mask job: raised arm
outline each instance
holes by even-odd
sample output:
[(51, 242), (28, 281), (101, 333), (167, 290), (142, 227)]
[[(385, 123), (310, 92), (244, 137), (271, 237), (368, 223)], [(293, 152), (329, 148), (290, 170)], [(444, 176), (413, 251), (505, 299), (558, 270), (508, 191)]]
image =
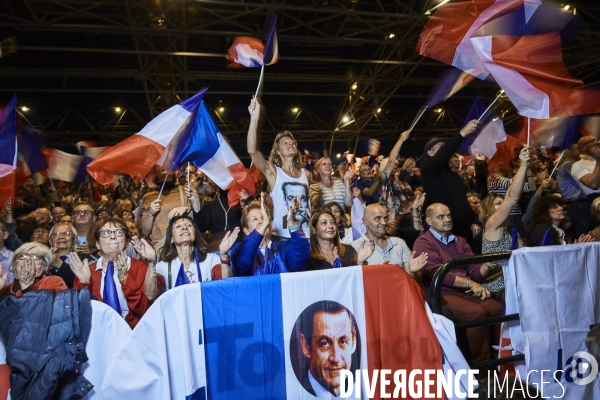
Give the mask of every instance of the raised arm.
[(258, 149), (258, 141), (257, 134), (261, 108), (260, 103), (257, 99), (253, 97), (248, 108), (251, 117), (249, 126), (247, 142), (247, 149), (248, 153), (251, 157), (253, 163), (266, 178), (271, 191), (274, 189), (276, 177), (276, 171), (274, 166), (264, 158), (263, 154)]
[(485, 233), (486, 239), (490, 240), (493, 234), (509, 216), (514, 206), (519, 200), (523, 192), (524, 183), (529, 164), (530, 155), (529, 152), (529, 148), (526, 147), (522, 149), (519, 157), (521, 161), (520, 167), (517, 173), (513, 178), (511, 183), (507, 190), (505, 199), (500, 206), (488, 220), (485, 227)]
[(393, 170), (395, 161), (398, 156), (403, 143), (407, 140), (410, 134), (410, 131), (404, 131), (400, 136), (400, 137), (392, 149), (390, 153), (388, 161), (385, 168), (381, 173), (385, 172), (387, 177), (389, 177)]

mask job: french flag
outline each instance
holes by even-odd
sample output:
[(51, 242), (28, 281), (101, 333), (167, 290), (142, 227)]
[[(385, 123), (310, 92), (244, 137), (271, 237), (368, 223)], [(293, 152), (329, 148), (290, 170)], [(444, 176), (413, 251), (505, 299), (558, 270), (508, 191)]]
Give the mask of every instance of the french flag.
[(268, 24), (266, 45), (261, 40), (247, 36), (236, 37), (232, 45), (228, 50), (226, 58), (229, 61), (228, 68), (259, 67), (277, 63), (279, 57), (276, 27), (278, 16), (275, 14)]
[(81, 155), (94, 159), (98, 158), (105, 150), (109, 148), (109, 146), (104, 146), (98, 147), (95, 142), (84, 141), (76, 142), (76, 146)]
[(47, 166), (44, 157), (36, 140), (33, 129), (28, 127), (23, 127), (21, 131), (17, 136), (18, 146), (18, 159), (17, 178), (20, 182), (30, 175), (33, 180), (35, 185), (41, 185), (47, 178)]
[(46, 161), (48, 168), (48, 176), (49, 178), (63, 181), (80, 183), (85, 181), (87, 177), (86, 167), (92, 160), (88, 157), (68, 153), (55, 149), (42, 147), (41, 151)]
[(477, 52), (469, 39), (480, 36), (505, 35), (517, 36), (539, 34), (555, 31), (564, 30), (572, 24), (575, 19), (573, 15), (551, 5), (543, 5), (541, 0), (475, 0), (462, 2), (445, 4), (436, 10), (424, 28), (417, 44), (417, 53), (454, 66), (482, 80), (493, 80), (490, 76), (486, 66), (477, 56)]
[(94, 180), (103, 185), (110, 185), (113, 181), (114, 175), (118, 172), (139, 178), (143, 178), (150, 172), (154, 165), (160, 165), (171, 170), (178, 170), (180, 166), (189, 161), (197, 167), (222, 189), (229, 191), (228, 198), (230, 206), (238, 203), (241, 189), (245, 189), (253, 195), (255, 191), (255, 184), (245, 168), (215, 125), (202, 99), (208, 89), (205, 89), (194, 96), (170, 108), (151, 121), (138, 133), (105, 151), (87, 166), (87, 170)]
[(98, 183), (105, 186), (112, 184), (116, 173), (127, 174), (142, 179), (150, 172), (155, 165), (162, 165), (170, 149), (175, 146), (177, 141), (188, 134), (192, 125), (194, 124), (195, 112), (200, 102), (208, 89), (204, 89), (192, 97), (168, 109), (149, 122), (141, 131), (106, 150), (87, 166), (88, 173)]
[[(434, 382), (425, 378), (425, 370), (442, 370), (444, 374), (468, 367), (456, 345), (452, 323), (429, 313), (421, 287), (398, 266), (382, 265), (229, 279), (180, 286), (159, 297), (126, 341), (105, 375), (104, 382), (98, 385), (103, 398), (252, 399), (277, 399), (312, 400), (316, 397), (331, 399), (339, 395), (340, 369), (369, 371), (353, 389), (352, 398), (381, 398), (381, 379), (373, 380), (374, 370), (406, 370), (405, 383), (411, 371), (421, 370), (414, 378), (423, 389), (420, 395), (409, 393), (406, 383), (403, 398), (424, 398), (424, 385), (431, 385), (428, 392), (436, 393)], [(387, 373), (389, 381), (386, 392), (390, 396), (394, 389), (393, 377)], [(464, 393), (466, 379), (460, 381)], [(445, 399), (443, 395), (429, 398)]]
[(481, 121), (483, 126), (478, 132), (465, 137), (457, 149), (457, 153), (461, 155), (473, 155), (480, 154), (484, 155), (489, 159), (493, 157), (497, 150), (497, 144), (506, 141), (507, 137), (502, 120), (496, 116), (493, 112), (489, 111), (484, 115), (483, 114), (487, 107), (479, 97), (477, 97), (465, 121), (463, 126), (473, 119), (478, 119), (483, 116)]
[(600, 90), (586, 86), (582, 81), (571, 76), (562, 59), (561, 37), (557, 31), (540, 35), (522, 36), (487, 36), (470, 39), (479, 58), (515, 106), (520, 115), (538, 119), (544, 119), (585, 114), (594, 114), (600, 112)]
[(518, 135), (518, 139), (523, 143), (527, 143), (527, 135), (530, 134), (530, 143), (532, 147), (545, 147), (555, 149), (568, 149), (572, 143), (576, 143), (576, 138), (580, 137), (579, 133), (582, 117), (580, 116), (572, 117), (552, 118), (544, 120), (531, 119), (529, 133), (528, 132), (528, 125), (527, 118), (521, 118), (521, 122), (522, 129)]
[(440, 78), (436, 86), (430, 95), (423, 108), (430, 108), (448, 99), (475, 79), (473, 76), (464, 72), (459, 69), (454, 68), (444, 72)]
[(0, 152), (0, 206), (3, 206), (9, 198), (13, 198), (15, 194), (17, 160), (18, 158), (16, 129), (17, 127), (16, 108), (17, 102), (17, 96), (15, 93), (10, 102), (0, 112), (0, 149), (3, 149)]

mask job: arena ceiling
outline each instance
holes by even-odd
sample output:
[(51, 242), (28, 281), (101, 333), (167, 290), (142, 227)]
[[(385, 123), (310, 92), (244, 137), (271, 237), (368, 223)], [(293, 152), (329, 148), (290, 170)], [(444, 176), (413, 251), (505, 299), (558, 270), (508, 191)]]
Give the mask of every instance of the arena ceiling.
[[(236, 36), (247, 35), (262, 39), (269, 12), (278, 12), (279, 63), (266, 68), (262, 100), (266, 109), (263, 137), (265, 142), (283, 129), (293, 131), (299, 141), (314, 142), (327, 152), (332, 140), (351, 149), (358, 137), (396, 138), (399, 132), (408, 127), (446, 65), (420, 56), (414, 51), (419, 35), (428, 18), (427, 11), (439, 5), (441, 0), (300, 0), (293, 1), (174, 0), (0, 0), (0, 38), (5, 56), (0, 59), (0, 102), (6, 103), (16, 91), (21, 113), (27, 124), (47, 133), (45, 141), (55, 147), (70, 145), (80, 140), (91, 140), (102, 144), (113, 144), (138, 131), (158, 113), (205, 87), (210, 88), (205, 100), (223, 134), (241, 147), (245, 141), (249, 121), (247, 107), (257, 85), (260, 69), (227, 69), (224, 54)], [(581, 32), (565, 49), (565, 61), (571, 73), (589, 84), (600, 84), (600, 6), (594, 0), (563, 3), (584, 21)], [(421, 139), (452, 132), (459, 128), (475, 95), (489, 102), (499, 90), (497, 86), (477, 81), (434, 110), (428, 110), (412, 136)], [(501, 109), (509, 126), (517, 117), (509, 102), (502, 100)], [(6, 56), (10, 36), (16, 38), (17, 51)]]

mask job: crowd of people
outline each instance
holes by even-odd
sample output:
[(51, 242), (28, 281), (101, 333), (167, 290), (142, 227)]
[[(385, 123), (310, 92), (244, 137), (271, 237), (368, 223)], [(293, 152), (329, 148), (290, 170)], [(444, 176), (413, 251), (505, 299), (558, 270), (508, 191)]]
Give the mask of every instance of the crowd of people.
[[(497, 165), (488, 171), (488, 159), (473, 155), (466, 164), (456, 152), (463, 139), (477, 132), (481, 124), (474, 119), (452, 137), (429, 140), (421, 155), (404, 158), (399, 154), (410, 133), (401, 133), (390, 153), (378, 162), (323, 157), (308, 167), (291, 132), (278, 133), (267, 158), (259, 151), (258, 130), (262, 107), (257, 99), (251, 99), (247, 149), (253, 163), (262, 174), (255, 195), (243, 192), (241, 203), (230, 207), (227, 194), (196, 170), (171, 171), (156, 165), (153, 182), (135, 181), (125, 175), (112, 187), (51, 181), (35, 187), (30, 179), (19, 187), (15, 203), (7, 202), (0, 218), (0, 298), (46, 289), (89, 288), (91, 295), (115, 308), (133, 329), (159, 295), (180, 285), (234, 277), (318, 270), (359, 265), (395, 264), (426, 289), (440, 265), (456, 257), (512, 250), (524, 246), (555, 245), (596, 241), (600, 236), (600, 142), (592, 136), (583, 137), (560, 158), (560, 165), (537, 150), (522, 146), (506, 164)], [(442, 301), (445, 315), (459, 323), (503, 314), (504, 281), (500, 264), (488, 263), (455, 269), (443, 280)], [(498, 328), (483, 326), (467, 330), (473, 363), (492, 359), (493, 336), (499, 337)]]

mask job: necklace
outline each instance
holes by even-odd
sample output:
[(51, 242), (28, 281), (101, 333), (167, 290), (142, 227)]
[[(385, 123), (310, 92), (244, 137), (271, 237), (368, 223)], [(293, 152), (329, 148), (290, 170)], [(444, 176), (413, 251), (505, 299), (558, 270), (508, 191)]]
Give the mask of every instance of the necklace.
[(227, 231), (228, 227), (228, 213), (231, 208), (231, 206), (226, 210), (222, 203), (219, 194), (218, 199), (219, 203), (225, 214), (225, 225), (224, 230)]

